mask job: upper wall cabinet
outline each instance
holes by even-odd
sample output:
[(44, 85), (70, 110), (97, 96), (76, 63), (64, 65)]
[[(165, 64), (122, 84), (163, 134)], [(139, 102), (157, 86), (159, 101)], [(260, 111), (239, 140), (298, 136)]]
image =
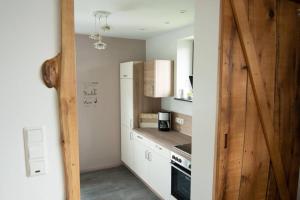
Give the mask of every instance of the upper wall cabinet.
[(151, 60), (153, 61), (149, 61), (145, 62), (144, 71), (144, 95), (148, 97), (152, 97), (156, 98), (167, 97), (173, 96), (173, 65), (173, 61), (167, 60)]

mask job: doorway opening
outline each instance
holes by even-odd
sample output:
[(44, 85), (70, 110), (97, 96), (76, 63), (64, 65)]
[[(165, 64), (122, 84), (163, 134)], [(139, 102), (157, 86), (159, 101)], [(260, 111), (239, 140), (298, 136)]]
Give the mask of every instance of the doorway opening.
[(81, 184), (81, 200), (100, 199), (190, 199), (191, 183), (191, 158), (193, 89), (194, 35), (194, 28), (195, 0), (184, 1), (178, 0), (153, 1), (141, 0), (101, 0), (88, 2), (81, 0), (75, 0), (75, 17), (77, 80), (77, 90)]

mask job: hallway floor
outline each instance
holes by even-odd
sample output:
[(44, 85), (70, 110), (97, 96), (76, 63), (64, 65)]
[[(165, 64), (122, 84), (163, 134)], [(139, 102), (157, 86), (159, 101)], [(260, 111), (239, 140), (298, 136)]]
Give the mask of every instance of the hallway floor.
[(81, 174), (81, 199), (84, 200), (159, 200), (159, 198), (152, 192), (134, 175), (126, 168), (126, 167), (122, 166), (120, 167), (92, 172)]

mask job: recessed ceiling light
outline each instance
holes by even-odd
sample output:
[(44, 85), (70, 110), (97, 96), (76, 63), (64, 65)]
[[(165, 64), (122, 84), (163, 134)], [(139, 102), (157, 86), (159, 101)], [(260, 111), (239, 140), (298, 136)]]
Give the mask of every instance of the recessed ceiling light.
[(182, 14), (186, 13), (188, 11), (186, 10), (180, 10), (179, 12)]
[(170, 22), (168, 21), (166, 21), (165, 24), (170, 24)]

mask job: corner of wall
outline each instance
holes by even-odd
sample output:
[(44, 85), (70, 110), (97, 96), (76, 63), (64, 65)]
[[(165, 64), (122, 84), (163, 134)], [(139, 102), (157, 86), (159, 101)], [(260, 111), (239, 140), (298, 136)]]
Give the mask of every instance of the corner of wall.
[(192, 155), (193, 166), (192, 169), (192, 184), (191, 197), (193, 200), (204, 199), (213, 199), (214, 185), (215, 150), (217, 115), (218, 94), (219, 44), (219, 27), (220, 5), (220, 0), (211, 1), (209, 0), (199, 0), (196, 4), (195, 33), (194, 76), (193, 122)]

